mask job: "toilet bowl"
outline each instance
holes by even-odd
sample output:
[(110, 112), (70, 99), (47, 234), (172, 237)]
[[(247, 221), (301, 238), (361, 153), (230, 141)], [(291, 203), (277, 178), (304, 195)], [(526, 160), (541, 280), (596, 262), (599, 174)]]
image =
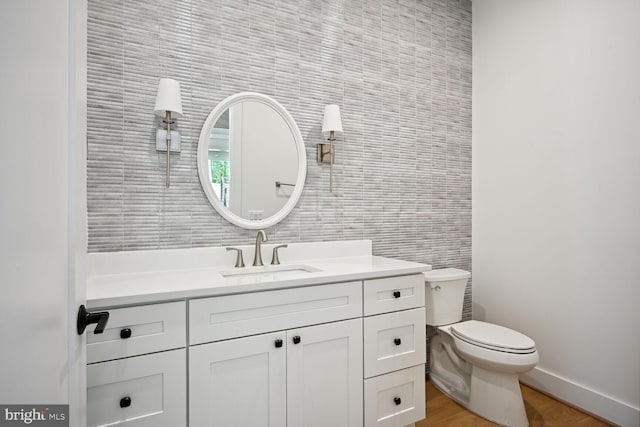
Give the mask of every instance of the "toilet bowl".
[(519, 374), (529, 371), (537, 364), (539, 357), (533, 340), (525, 335), (505, 327), (475, 320), (461, 322), (465, 285), (471, 273), (461, 270), (448, 268), (424, 273), (426, 285), (425, 301), (427, 310), (427, 324), (436, 327), (436, 334), (431, 341), (430, 362), (430, 376), (433, 384), (445, 394), (478, 415), (505, 426), (526, 427), (528, 423), (518, 379)]

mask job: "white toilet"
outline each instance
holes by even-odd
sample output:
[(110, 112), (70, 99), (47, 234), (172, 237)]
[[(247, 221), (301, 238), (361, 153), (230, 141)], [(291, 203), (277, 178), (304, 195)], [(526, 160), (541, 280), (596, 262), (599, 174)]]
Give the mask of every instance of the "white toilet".
[(498, 424), (517, 427), (529, 426), (517, 376), (530, 370), (537, 364), (539, 357), (533, 340), (519, 332), (497, 325), (473, 320), (461, 322), (465, 289), (470, 272), (452, 268), (445, 268), (424, 273), (426, 283), (425, 298), (428, 325), (437, 327), (437, 334), (431, 339), (430, 366), (430, 377), (434, 385), (444, 393), (469, 410)]

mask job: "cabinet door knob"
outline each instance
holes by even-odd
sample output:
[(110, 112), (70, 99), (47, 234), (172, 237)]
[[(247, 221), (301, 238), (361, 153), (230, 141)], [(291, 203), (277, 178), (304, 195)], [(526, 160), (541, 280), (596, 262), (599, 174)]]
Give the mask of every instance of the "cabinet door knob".
[(120, 337), (123, 339), (131, 338), (132, 332), (130, 328), (125, 328), (120, 331)]
[(283, 342), (282, 339), (276, 339), (275, 342), (275, 346), (276, 348), (280, 348), (283, 346)]
[(301, 340), (300, 336), (297, 336), (297, 335), (293, 337), (293, 342), (294, 344), (298, 344), (302, 341)]
[(393, 295), (396, 298), (400, 298), (401, 294), (401, 292), (399, 291), (395, 291), (394, 290)]
[(401, 403), (401, 398), (399, 397), (394, 397), (394, 401), (395, 405), (400, 405)]
[(394, 341), (395, 345), (397, 346), (401, 345), (401, 339), (399, 338), (395, 338)]
[(123, 408), (129, 407), (131, 404), (131, 399), (128, 395), (120, 400), (120, 407)]

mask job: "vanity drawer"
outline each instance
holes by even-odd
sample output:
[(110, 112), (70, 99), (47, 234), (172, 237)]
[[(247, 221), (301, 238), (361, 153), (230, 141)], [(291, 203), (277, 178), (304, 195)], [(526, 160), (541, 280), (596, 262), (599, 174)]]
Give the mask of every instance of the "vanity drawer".
[(186, 427), (186, 349), (170, 351), (94, 364), (87, 367), (87, 426), (166, 427)]
[(344, 283), (234, 295), (191, 300), (189, 304), (190, 345), (232, 338), (358, 317), (362, 317), (362, 285), (360, 281)]
[(366, 316), (407, 309), (421, 307), (425, 305), (425, 282), (423, 274), (416, 274), (414, 275), (393, 277), (369, 280), (365, 280), (363, 288), (364, 302), (364, 315)]
[(397, 312), (364, 318), (364, 377), (368, 378), (388, 372), (399, 370), (426, 362), (426, 343), (425, 308)]
[(405, 426), (425, 418), (425, 379), (424, 364), (365, 380), (364, 386), (365, 402), (364, 418), (366, 427), (388, 427)]
[(108, 310), (109, 316), (107, 326), (102, 334), (93, 334), (94, 325), (88, 328), (87, 339), (87, 363), (92, 363), (182, 347), (186, 346), (186, 306), (184, 301), (178, 302), (124, 308)]

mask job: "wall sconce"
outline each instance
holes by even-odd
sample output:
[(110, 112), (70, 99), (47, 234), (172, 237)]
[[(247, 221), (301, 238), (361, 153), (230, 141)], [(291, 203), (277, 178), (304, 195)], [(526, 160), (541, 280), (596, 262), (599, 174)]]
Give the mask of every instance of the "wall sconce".
[(166, 129), (157, 129), (156, 136), (156, 151), (167, 151), (166, 176), (166, 187), (170, 187), (170, 152), (180, 152), (180, 143), (181, 141), (179, 132), (175, 130), (171, 130), (171, 126), (174, 122), (172, 120), (172, 115), (177, 118), (182, 117), (183, 114), (180, 90), (180, 83), (175, 80), (167, 78), (162, 78), (159, 83), (154, 112), (158, 117), (164, 117), (163, 121), (166, 125)]
[(317, 144), (317, 163), (330, 163), (330, 192), (332, 192), (332, 180), (333, 164), (335, 159), (334, 144), (336, 133), (343, 133), (340, 111), (339, 105), (325, 105), (322, 132), (326, 138), (328, 133), (328, 143), (323, 143)]

